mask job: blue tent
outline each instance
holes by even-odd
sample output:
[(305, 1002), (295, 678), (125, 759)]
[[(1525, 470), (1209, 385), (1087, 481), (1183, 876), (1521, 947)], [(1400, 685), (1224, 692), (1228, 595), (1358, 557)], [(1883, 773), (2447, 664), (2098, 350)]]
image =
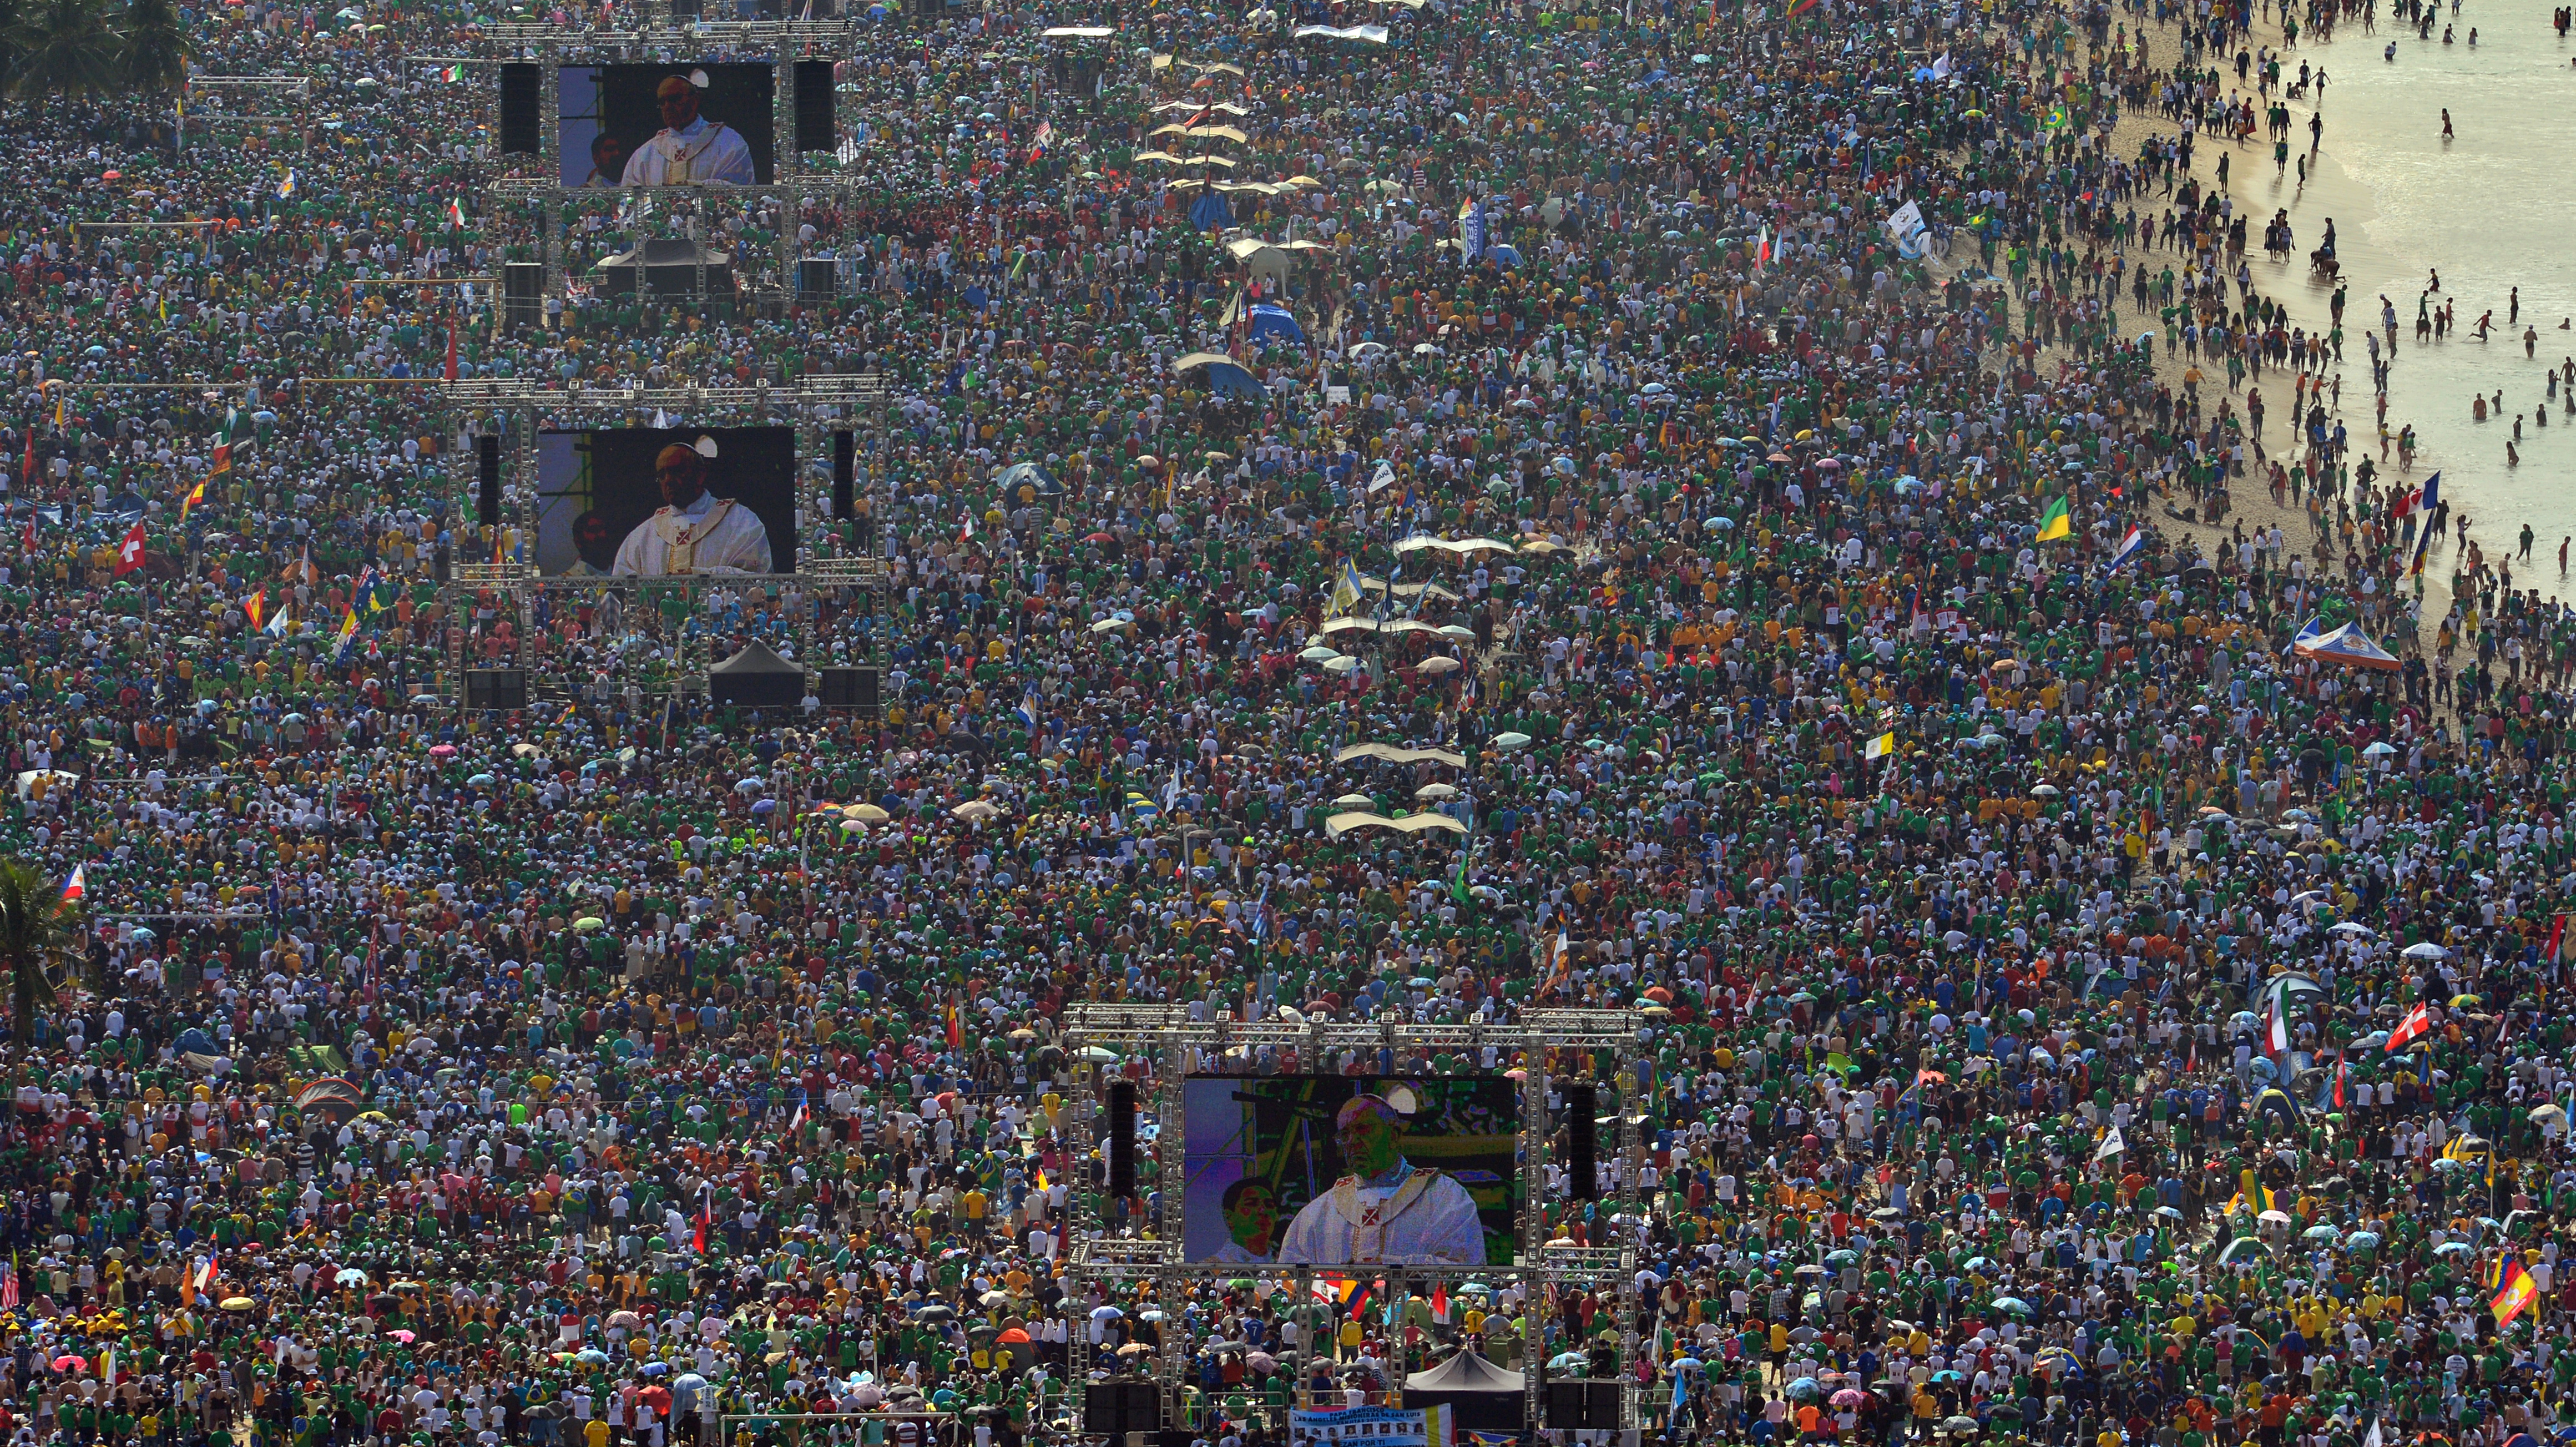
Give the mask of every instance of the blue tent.
[(1211, 389), (1220, 396), (1254, 400), (1267, 399), (1267, 388), (1244, 368), (1232, 363), (1219, 363), (1207, 367), (1207, 378)]
[(1294, 343), (1304, 343), (1306, 337), (1293, 315), (1284, 308), (1269, 303), (1255, 303), (1249, 309), (1248, 336), (1256, 341), (1276, 336)]
[(1229, 205), (1222, 194), (1212, 190), (1204, 193), (1192, 205), (1189, 213), (1192, 226), (1204, 230), (1217, 230), (1233, 225)]

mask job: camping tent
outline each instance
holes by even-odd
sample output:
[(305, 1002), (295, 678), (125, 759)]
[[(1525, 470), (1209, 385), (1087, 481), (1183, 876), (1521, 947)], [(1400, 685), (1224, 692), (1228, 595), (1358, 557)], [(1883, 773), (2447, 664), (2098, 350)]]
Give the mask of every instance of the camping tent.
[(1267, 303), (1255, 303), (1249, 309), (1248, 335), (1255, 340), (1276, 336), (1293, 343), (1304, 343), (1305, 335), (1292, 313), (1282, 307)]

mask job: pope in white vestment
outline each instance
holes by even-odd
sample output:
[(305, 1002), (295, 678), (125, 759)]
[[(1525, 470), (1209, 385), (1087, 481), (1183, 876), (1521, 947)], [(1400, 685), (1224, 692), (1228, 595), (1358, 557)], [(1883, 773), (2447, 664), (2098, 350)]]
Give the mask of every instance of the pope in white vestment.
[(667, 504), (631, 530), (618, 549), (613, 568), (614, 576), (671, 576), (717, 573), (773, 573), (773, 550), (764, 524), (752, 510), (732, 500), (716, 498), (704, 489), (704, 461), (691, 447), (666, 446), (656, 461), (656, 477)]
[(1416, 1166), (1401, 1155), (1402, 1118), (1384, 1101), (1373, 1096), (1356, 1096), (1339, 1111), (1335, 1128), (1345, 1159), (1358, 1168), (1302, 1207), (1290, 1224), (1277, 1254), (1278, 1263), (1302, 1265), (1384, 1264), (1438, 1266), (1481, 1266), (1486, 1264), (1485, 1234), (1472, 1196), (1462, 1184), (1438, 1170)]
[(700, 116), (698, 89), (687, 77), (671, 76), (661, 81), (656, 102), (666, 126), (636, 149), (627, 161), (622, 180), (629, 186), (674, 186), (712, 182), (747, 186), (755, 184), (754, 162), (747, 143), (740, 131)]

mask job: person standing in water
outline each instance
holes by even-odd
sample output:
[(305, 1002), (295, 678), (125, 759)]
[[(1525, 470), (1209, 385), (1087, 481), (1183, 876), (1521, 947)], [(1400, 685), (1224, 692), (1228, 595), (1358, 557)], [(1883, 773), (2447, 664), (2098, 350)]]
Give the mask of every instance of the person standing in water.
[(2442, 138), (2446, 141), (2454, 139), (2454, 130), (2451, 118), (2446, 107), (2441, 109), (2441, 130)]

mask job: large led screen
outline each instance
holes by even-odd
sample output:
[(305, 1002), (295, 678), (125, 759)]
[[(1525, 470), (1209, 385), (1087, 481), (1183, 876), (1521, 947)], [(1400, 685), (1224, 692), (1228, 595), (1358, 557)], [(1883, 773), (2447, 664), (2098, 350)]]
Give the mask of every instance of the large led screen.
[(1515, 1228), (1523, 1190), (1518, 1170), (1519, 1096), (1514, 1082), (1501, 1077), (1199, 1076), (1184, 1081), (1185, 1254), (1192, 1263), (1336, 1266), (1370, 1264), (1473, 1268), (1514, 1264), (1517, 1250)]
[(558, 75), (558, 122), (563, 185), (576, 187), (607, 187), (770, 184), (774, 179), (774, 67), (767, 62), (683, 63), (561, 66)]
[(542, 433), (539, 439), (537, 569), (544, 576), (650, 577), (793, 573), (796, 565), (794, 521), (794, 432), (786, 427), (751, 428), (633, 428)]

